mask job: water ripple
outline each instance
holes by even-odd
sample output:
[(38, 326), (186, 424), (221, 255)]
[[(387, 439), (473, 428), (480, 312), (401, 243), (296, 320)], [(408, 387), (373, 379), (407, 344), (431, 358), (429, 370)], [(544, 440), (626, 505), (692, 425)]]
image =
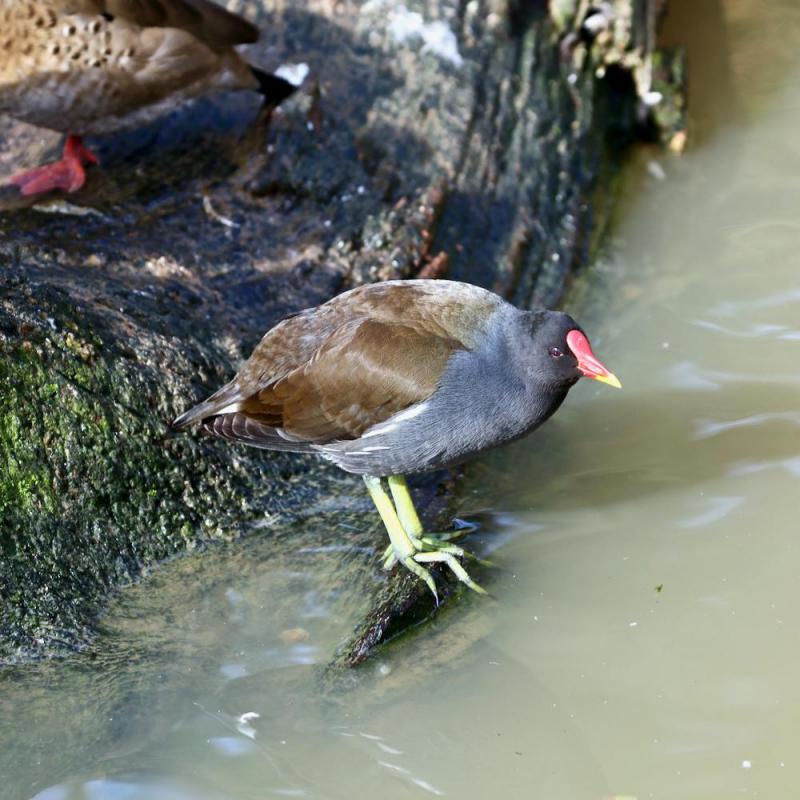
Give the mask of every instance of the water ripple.
[(705, 504), (708, 508), (696, 515), (676, 522), (677, 526), (683, 528), (687, 528), (702, 527), (716, 522), (725, 517), (731, 512), (743, 504), (744, 498), (740, 496), (717, 496), (705, 498)]
[(749, 310), (773, 308), (800, 302), (800, 288), (794, 288), (750, 300), (740, 300), (736, 301), (726, 300), (719, 303), (711, 309), (710, 314), (719, 317), (737, 317)]
[(796, 425), (800, 425), (800, 412), (764, 412), (722, 422), (714, 420), (697, 420), (694, 438), (698, 440), (712, 437), (725, 432), (742, 428), (756, 427), (773, 421), (787, 421)]
[(738, 330), (731, 328), (707, 320), (697, 319), (691, 323), (701, 328), (733, 337), (750, 339), (763, 338), (771, 338), (784, 341), (793, 341), (800, 340), (800, 330), (794, 329), (787, 326), (770, 323), (754, 324), (744, 329)]
[(698, 391), (708, 391), (720, 389), (723, 384), (732, 384), (773, 385), (778, 384), (795, 386), (800, 385), (800, 374), (793, 372), (782, 373), (776, 372), (731, 372), (706, 369), (695, 362), (683, 361), (674, 364), (665, 371), (667, 381), (672, 387)]
[(732, 477), (744, 477), (774, 469), (779, 469), (784, 470), (791, 475), (795, 477), (800, 477), (800, 456), (785, 459), (771, 460), (757, 462), (745, 461), (739, 462), (733, 465), (727, 474)]

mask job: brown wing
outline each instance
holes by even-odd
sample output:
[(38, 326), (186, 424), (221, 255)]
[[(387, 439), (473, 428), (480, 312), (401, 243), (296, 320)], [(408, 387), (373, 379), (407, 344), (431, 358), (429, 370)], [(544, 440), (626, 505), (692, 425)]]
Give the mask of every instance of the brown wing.
[(294, 370), (282, 379), (245, 399), (241, 405), (241, 414), (268, 427), (281, 430), (282, 435), (292, 440), (317, 443), (356, 438), (366, 430), (414, 404), (424, 401), (434, 392), (448, 359), (462, 344), (454, 339), (431, 335), (402, 324), (386, 323), (368, 319), (349, 323), (316, 352), (308, 363)]
[(294, 370), (305, 366), (318, 350), (335, 346), (352, 323), (362, 324), (368, 320), (386, 325), (385, 331), (404, 328), (416, 330), (421, 342), (447, 339), (456, 342), (465, 349), (471, 349), (501, 299), (476, 287), (445, 281), (412, 281), (391, 281), (363, 286), (340, 295), (320, 306), (303, 311), (286, 319), (267, 332), (233, 382), (238, 388), (240, 397), (250, 396), (285, 377)]
[(252, 43), (258, 40), (259, 29), (241, 17), (229, 12), (210, 0), (62, 0), (58, 4), (65, 14), (100, 14), (127, 21), (143, 28), (174, 28), (187, 32), (215, 51), (221, 51), (239, 44)]
[(435, 389), (448, 358), (458, 349), (470, 350), (502, 301), (495, 295), (472, 286), (444, 281), (394, 281), (360, 287), (345, 293), (320, 306), (295, 314), (268, 331), (235, 378), (203, 402), (178, 417), (172, 424), (177, 430), (200, 422), (212, 433), (262, 446), (290, 449), (290, 444), (353, 437), (395, 413), (428, 397)]

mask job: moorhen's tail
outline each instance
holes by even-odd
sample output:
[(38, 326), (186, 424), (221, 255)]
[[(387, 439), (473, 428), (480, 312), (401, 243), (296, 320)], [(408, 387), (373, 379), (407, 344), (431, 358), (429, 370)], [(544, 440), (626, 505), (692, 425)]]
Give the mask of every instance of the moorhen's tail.
[(203, 422), (205, 419), (221, 413), (227, 413), (233, 410), (232, 406), (242, 399), (239, 389), (234, 381), (223, 386), (205, 401), (189, 409), (170, 423), (170, 427), (174, 430), (182, 430), (194, 424)]
[(274, 428), (242, 413), (229, 413), (202, 419), (202, 430), (218, 437), (237, 442), (261, 449), (300, 453), (307, 453), (312, 452), (316, 449), (312, 443), (296, 440), (287, 435), (283, 435)]

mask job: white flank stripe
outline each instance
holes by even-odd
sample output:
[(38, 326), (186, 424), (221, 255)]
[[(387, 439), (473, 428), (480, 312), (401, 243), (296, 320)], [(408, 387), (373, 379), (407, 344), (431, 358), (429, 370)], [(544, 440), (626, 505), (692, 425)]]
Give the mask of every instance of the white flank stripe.
[(398, 423), (409, 421), (415, 418), (427, 410), (427, 402), (423, 402), (412, 406), (405, 410), (389, 418), (387, 422), (379, 424), (362, 435), (362, 439), (373, 436), (386, 434), (394, 431), (397, 427)]
[(396, 425), (392, 424), (390, 425), (379, 425), (367, 432), (362, 435), (361, 439), (367, 438), (372, 436), (379, 435), (390, 432), (396, 428)]

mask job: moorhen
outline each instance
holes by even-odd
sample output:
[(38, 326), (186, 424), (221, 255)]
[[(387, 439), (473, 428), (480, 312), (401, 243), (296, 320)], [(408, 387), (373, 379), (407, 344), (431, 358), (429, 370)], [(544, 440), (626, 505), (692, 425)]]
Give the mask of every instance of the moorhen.
[[(425, 581), (436, 596), (435, 582), (423, 564), (443, 561), (469, 588), (483, 592), (455, 558), (464, 552), (447, 541), (451, 535), (425, 535), (406, 483), (405, 475), (452, 465), (533, 431), (558, 409), (572, 386), (583, 375), (619, 388), (620, 381), (596, 358), (582, 329), (568, 314), (548, 310), (522, 311), (487, 290), (464, 283), (442, 280), (389, 281), (363, 286), (284, 319), (266, 334), (232, 381), (175, 420), (172, 426), (183, 429), (195, 422), (215, 436), (266, 449), (317, 454), (349, 472), (362, 475), (392, 542), (383, 557), (387, 570), (398, 561)], [(391, 497), (382, 485), (385, 477)]]
[(0, 0), (0, 112), (40, 127), (68, 133), (61, 160), (10, 178), (23, 195), (31, 196), (57, 189), (73, 193), (85, 184), (85, 165), (97, 163), (97, 157), (82, 144), (81, 135), (101, 134), (143, 124), (173, 109), (178, 102), (219, 89), (249, 89), (261, 91), (268, 103), (276, 105), (296, 90), (293, 84), (248, 65), (234, 49), (236, 45), (255, 42), (260, 37), (257, 27), (208, 0)]

